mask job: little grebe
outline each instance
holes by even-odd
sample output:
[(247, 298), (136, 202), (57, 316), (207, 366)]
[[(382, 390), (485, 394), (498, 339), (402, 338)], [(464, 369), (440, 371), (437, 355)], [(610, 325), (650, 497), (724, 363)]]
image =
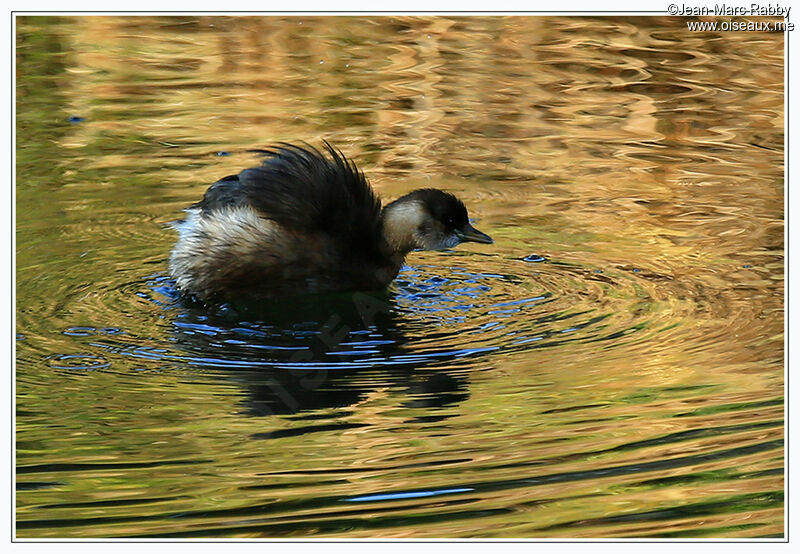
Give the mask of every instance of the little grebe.
[(170, 272), (182, 292), (204, 301), (225, 301), (241, 298), (268, 298), (300, 294), (383, 289), (397, 276), (406, 255), (414, 249), (434, 250), (450, 248), (464, 241), (492, 244), (492, 239), (470, 225), (465, 205), (452, 194), (430, 188), (416, 190), (383, 207), (363, 175), (351, 160), (325, 142), (328, 157), (313, 147), (284, 144), (260, 152), (268, 156), (262, 165), (219, 180), (207, 190), (202, 200), (186, 209), (187, 218), (174, 224), (180, 236), (170, 256)]

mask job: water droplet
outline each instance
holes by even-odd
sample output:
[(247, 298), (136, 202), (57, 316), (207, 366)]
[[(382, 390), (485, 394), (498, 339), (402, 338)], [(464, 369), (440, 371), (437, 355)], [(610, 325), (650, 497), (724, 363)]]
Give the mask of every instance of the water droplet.
[(109, 367), (111, 364), (103, 357), (90, 354), (67, 354), (60, 355), (51, 360), (50, 365), (52, 368), (70, 370), (91, 370)]
[(94, 327), (73, 326), (69, 327), (62, 331), (62, 334), (70, 336), (89, 336), (94, 335), (96, 330)]
[(220, 151), (215, 155), (220, 156), (230, 156), (230, 152), (226, 151)]
[(531, 254), (523, 258), (523, 262), (524, 261), (532, 263), (538, 263), (547, 261), (545, 257), (535, 254)]

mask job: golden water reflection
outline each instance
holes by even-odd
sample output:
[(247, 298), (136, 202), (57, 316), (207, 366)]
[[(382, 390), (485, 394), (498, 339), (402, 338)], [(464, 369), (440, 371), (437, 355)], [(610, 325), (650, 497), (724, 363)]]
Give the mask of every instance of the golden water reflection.
[[(17, 535), (23, 537), (286, 537), (767, 537), (783, 535), (783, 370), (784, 36), (777, 33), (689, 33), (681, 17), (31, 17), (17, 18)], [(175, 237), (163, 226), (219, 178), (258, 161), (248, 150), (280, 141), (319, 143), (324, 137), (357, 161), (381, 196), (390, 199), (422, 185), (457, 191), (496, 245), (413, 255), (391, 292), (391, 324), (348, 339), (353, 346), (317, 356), (329, 372), (324, 386), (307, 397), (291, 387), (299, 406), (281, 409), (274, 383), (290, 388), (280, 348), (306, 348), (305, 339), (255, 321), (233, 327), (165, 306), (166, 257)]]

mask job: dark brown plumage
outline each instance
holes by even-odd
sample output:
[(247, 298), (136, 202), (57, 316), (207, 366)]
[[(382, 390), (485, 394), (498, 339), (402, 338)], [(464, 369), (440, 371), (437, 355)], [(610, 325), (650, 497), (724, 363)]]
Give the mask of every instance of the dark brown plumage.
[(451, 194), (435, 189), (419, 189), (383, 207), (362, 173), (338, 151), (325, 142), (325, 154), (312, 147), (282, 144), (263, 151), (267, 156), (262, 165), (219, 180), (207, 190), (202, 200), (188, 208), (186, 220), (174, 224), (180, 236), (170, 258), (170, 271), (182, 291), (205, 301), (214, 301), (355, 290), (378, 290), (384, 288), (395, 278), (407, 253), (416, 248), (427, 249), (448, 248), (466, 240), (491, 244), (491, 238), (470, 226), (464, 204)]

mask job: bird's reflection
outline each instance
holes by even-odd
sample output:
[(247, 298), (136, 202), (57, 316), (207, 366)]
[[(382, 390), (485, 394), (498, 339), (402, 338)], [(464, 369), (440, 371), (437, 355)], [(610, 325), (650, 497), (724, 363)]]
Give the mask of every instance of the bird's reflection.
[(399, 392), (403, 397), (398, 404), (411, 408), (437, 408), (461, 402), (468, 397), (467, 382), (463, 372), (440, 368), (447, 359), (441, 352), (429, 359), (423, 354), (415, 354), (412, 343), (402, 332), (403, 314), (398, 312), (395, 300), (390, 293), (351, 293), (339, 295), (311, 296), (274, 301), (256, 306), (225, 306), (210, 312), (206, 307), (183, 302), (172, 324), (176, 346), (188, 353), (194, 364), (229, 371), (230, 379), (239, 382), (247, 391), (242, 410), (252, 416), (287, 414), (355, 405), (372, 392), (384, 388)]

